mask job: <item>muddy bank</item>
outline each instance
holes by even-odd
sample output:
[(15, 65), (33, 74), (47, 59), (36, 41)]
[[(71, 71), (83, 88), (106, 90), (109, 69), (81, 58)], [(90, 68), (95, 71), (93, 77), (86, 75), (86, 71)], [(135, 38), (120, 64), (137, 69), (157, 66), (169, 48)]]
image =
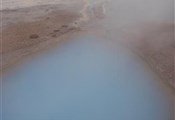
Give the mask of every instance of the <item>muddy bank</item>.
[[(150, 4), (139, 3), (143, 8), (138, 7), (135, 0), (132, 4), (126, 6), (125, 1), (113, 1), (108, 5), (107, 3), (99, 2), (98, 4), (91, 1), (85, 1), (79, 0), (82, 2), (70, 2), (69, 0), (66, 2), (70, 4), (64, 4), (48, 5), (37, 6), (29, 7), (30, 5), (27, 4), (28, 7), (18, 9), (9, 9), (1, 10), (3, 24), (1, 26), (2, 30), (1, 35), (3, 49), (0, 51), (3, 57), (2, 68), (10, 68), (17, 63), (27, 56), (28, 56), (39, 51), (45, 50), (63, 40), (65, 40), (65, 37), (72, 37), (72, 33), (77, 33), (81, 36), (83, 34), (91, 34), (99, 36), (104, 38), (107, 40), (113, 40), (113, 44), (118, 44), (122, 43), (131, 49), (145, 61), (164, 81), (175, 85), (174, 80), (174, 40), (174, 24), (170, 21), (172, 21), (172, 8), (170, 7), (167, 8), (171, 2), (171, 0), (167, 2), (154, 0), (154, 2), (150, 1), (148, 3)], [(86, 25), (82, 24), (79, 24), (79, 22), (85, 22), (86, 20)], [(87, 20), (91, 20), (90, 21), (87, 26)], [(153, 9), (146, 9), (150, 7)], [(137, 13), (137, 11), (143, 11), (141, 12)], [(52, 3), (56, 3), (53, 0)], [(40, 4), (36, 2), (32, 3)], [(103, 6), (106, 5), (107, 7)]]
[(175, 28), (174, 24), (159, 24), (153, 23), (155, 24), (150, 24), (146, 26), (143, 26), (142, 31), (141, 30), (139, 34), (133, 34), (133, 36), (131, 35), (130, 39), (132, 39), (137, 40), (132, 42), (131, 42), (130, 46), (135, 49), (133, 50), (140, 55), (149, 65), (161, 78), (163, 81), (167, 81), (172, 85), (175, 87), (175, 80), (174, 61), (175, 49), (174, 26)]
[(4, 72), (4, 69), (9, 68), (19, 62), (24, 58), (29, 55), (30, 55), (39, 51), (45, 50), (51, 47), (55, 44), (62, 40), (66, 37), (72, 36), (71, 34), (75, 32), (80, 32), (80, 31), (90, 19), (101, 19), (104, 17), (103, 8), (102, 4), (97, 5), (96, 7), (85, 1), (78, 1), (74, 2), (69, 2), (65, 4), (60, 3), (58, 4), (33, 6), (27, 5), (29, 6), (24, 8), (8, 9), (4, 9), (0, 11), (0, 13), (2, 16), (2, 22), (1, 26), (0, 26), (2, 30), (0, 35), (2, 43), (2, 48), (0, 52), (3, 57), (2, 67)]
[(0, 35), (2, 40), (2, 47), (1, 51), (0, 51), (3, 57), (3, 63), (1, 67), (4, 69), (14, 64), (25, 56), (36, 52), (49, 46), (51, 43), (59, 41), (63, 35), (79, 30), (79, 26), (77, 25), (78, 23), (76, 22), (81, 16), (77, 9), (69, 7), (64, 6), (64, 7), (60, 5), (45, 5), (43, 6), (38, 6), (26, 8), (17, 9), (13, 10), (1, 10), (3, 24), (2, 22), (1, 27), (2, 30)]

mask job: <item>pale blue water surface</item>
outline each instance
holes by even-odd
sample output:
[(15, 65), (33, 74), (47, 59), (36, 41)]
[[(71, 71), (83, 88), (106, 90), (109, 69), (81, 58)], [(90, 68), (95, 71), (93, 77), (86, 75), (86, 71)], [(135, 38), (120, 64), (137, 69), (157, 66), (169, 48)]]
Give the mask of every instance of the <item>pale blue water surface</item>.
[(4, 76), (3, 83), (3, 120), (173, 120), (173, 112), (172, 99), (168, 91), (164, 86), (160, 84), (158, 78), (149, 69), (144, 67), (141, 60), (134, 55), (133, 53), (125, 51), (120, 46), (113, 47), (109, 45), (107, 41), (95, 38), (96, 37), (85, 37), (65, 43), (54, 51), (49, 52), (49, 54), (42, 55), (25, 64), (21, 67), (11, 72), (8, 76)]

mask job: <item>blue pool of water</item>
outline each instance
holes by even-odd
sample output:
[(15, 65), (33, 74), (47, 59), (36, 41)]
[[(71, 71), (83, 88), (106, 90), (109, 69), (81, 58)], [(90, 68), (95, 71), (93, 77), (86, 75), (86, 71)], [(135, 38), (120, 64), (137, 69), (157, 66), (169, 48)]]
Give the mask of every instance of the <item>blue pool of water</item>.
[(31, 61), (16, 69), (10, 72), (8, 76), (4, 76), (3, 83), (3, 120), (173, 120), (173, 112), (172, 99), (166, 87), (160, 84), (158, 78), (148, 68), (144, 67), (141, 60), (135, 55), (119, 46), (101, 39), (98, 39), (94, 37), (87, 37), (67, 42), (58, 48), (46, 54), (39, 56)]

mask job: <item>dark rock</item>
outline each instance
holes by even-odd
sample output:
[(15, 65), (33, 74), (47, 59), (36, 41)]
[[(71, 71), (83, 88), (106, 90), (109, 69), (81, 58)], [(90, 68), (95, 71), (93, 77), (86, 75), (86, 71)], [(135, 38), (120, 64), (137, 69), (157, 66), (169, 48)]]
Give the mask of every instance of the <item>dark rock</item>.
[(58, 29), (56, 30), (53, 31), (55, 32), (59, 32), (61, 30)]
[(67, 28), (69, 26), (67, 25), (62, 25), (63, 28)]
[(55, 34), (53, 34), (52, 37), (57, 37), (57, 35)]
[(35, 39), (39, 38), (39, 35), (35, 34), (31, 34), (33, 35), (30, 35), (30, 39)]
[(49, 20), (50, 18), (51, 17), (47, 17), (46, 20)]

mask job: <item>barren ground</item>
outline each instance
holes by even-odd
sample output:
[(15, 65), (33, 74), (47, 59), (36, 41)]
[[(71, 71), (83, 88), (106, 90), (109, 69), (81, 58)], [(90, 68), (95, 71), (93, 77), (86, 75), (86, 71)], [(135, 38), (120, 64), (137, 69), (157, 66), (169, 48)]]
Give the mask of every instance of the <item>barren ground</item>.
[[(36, 6), (30, 7), (11, 10), (1, 10), (0, 13), (2, 16), (2, 22), (1, 26), (0, 26), (2, 30), (0, 35), (1, 39), (2, 48), (0, 52), (3, 57), (1, 67), (4, 72), (7, 69), (12, 67), (24, 58), (30, 55), (39, 51), (44, 50), (58, 43), (58, 41), (63, 40), (65, 36), (71, 36), (71, 33), (78, 32), (82, 31), (82, 26), (77, 22), (81, 17), (85, 17), (80, 13), (81, 7), (74, 7), (59, 5), (44, 5), (40, 6)], [(163, 24), (149, 24), (141, 27), (138, 32), (132, 32), (124, 34), (126, 41), (123, 42), (128, 46), (145, 60), (150, 66), (164, 81), (168, 81), (171, 85), (175, 86), (174, 77), (174, 57), (175, 53), (174, 51), (175, 47), (174, 38), (174, 24), (161, 23)], [(92, 9), (94, 13), (93, 19), (102, 19), (104, 16), (102, 10), (102, 5)], [(95, 28), (93, 25), (87, 28), (92, 32), (98, 31), (99, 27)], [(107, 32), (101, 32), (102, 36), (109, 33)], [(88, 29), (85, 30), (88, 31)]]

